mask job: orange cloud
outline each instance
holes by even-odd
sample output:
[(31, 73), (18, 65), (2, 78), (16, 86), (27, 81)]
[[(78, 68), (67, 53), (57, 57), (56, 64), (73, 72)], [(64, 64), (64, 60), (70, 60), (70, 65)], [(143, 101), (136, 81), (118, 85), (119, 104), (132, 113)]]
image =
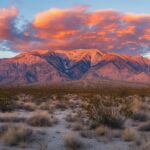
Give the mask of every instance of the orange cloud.
[(150, 16), (125, 13), (121, 13), (113, 10), (101, 10), (93, 12), (87, 11), (87, 8), (83, 8), (79, 8), (65, 9), (51, 9), (47, 11), (42, 12), (38, 14), (33, 22), (33, 26), (36, 30), (36, 37), (42, 37), (46, 41), (43, 46), (43, 49), (47, 48), (54, 49), (65, 49), (88, 48), (95, 48), (100, 49), (106, 51), (116, 51), (119, 53), (126, 53), (132, 55), (136, 54), (140, 54), (142, 49), (143, 45), (150, 46), (150, 43), (146, 41), (150, 36), (150, 32), (147, 31), (147, 28), (149, 28), (150, 20)]
[(84, 19), (85, 15), (84, 15), (86, 8), (87, 7), (79, 6), (81, 7), (76, 7), (69, 9), (51, 9), (37, 14), (32, 24), (34, 25), (32, 26), (38, 30), (38, 32), (39, 36), (47, 38), (49, 37), (60, 38), (71, 36), (73, 36), (77, 32), (80, 30), (79, 25), (84, 25)]
[[(3, 10), (3, 17), (1, 22), (0, 20), (0, 28), (4, 30), (0, 31), (0, 38), (6, 39), (5, 38), (9, 39), (12, 44), (13, 49), (20, 51), (27, 51), (35, 49), (71, 49), (92, 48), (96, 48), (105, 51), (112, 51), (132, 55), (141, 54), (149, 49), (150, 45), (150, 15), (143, 15), (135, 14), (123, 13), (113, 10), (100, 10), (92, 12), (88, 11), (87, 7), (81, 6), (65, 9), (50, 9), (46, 11), (40, 12), (36, 15), (34, 20), (30, 23), (30, 27), (20, 34), (15, 35), (12, 31), (12, 23), (17, 15), (17, 10), (13, 7), (2, 10), (0, 10), (0, 14)], [(11, 35), (14, 39), (7, 38)]]
[(135, 26), (131, 25), (132, 26), (128, 26), (123, 28), (118, 31), (117, 32), (118, 36), (122, 37), (123, 36), (127, 35), (131, 35), (135, 34)]

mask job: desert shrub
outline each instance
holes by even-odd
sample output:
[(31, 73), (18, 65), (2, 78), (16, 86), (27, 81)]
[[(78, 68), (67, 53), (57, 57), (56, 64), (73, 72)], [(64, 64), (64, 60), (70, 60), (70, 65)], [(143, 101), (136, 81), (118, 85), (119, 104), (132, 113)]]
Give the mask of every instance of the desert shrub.
[(33, 100), (33, 96), (28, 94), (24, 94), (22, 93), (16, 96), (18, 101), (28, 102), (27, 101), (29, 102)]
[(135, 112), (132, 117), (135, 121), (148, 121), (149, 119), (149, 114), (147, 112), (141, 111), (137, 111), (139, 112)]
[(70, 150), (76, 150), (82, 147), (83, 145), (83, 144), (79, 138), (79, 137), (75, 135), (76, 134), (69, 132), (71, 133), (67, 133), (64, 137), (64, 143), (66, 148)]
[(18, 101), (17, 104), (17, 109), (22, 109), (28, 111), (34, 111), (37, 107), (35, 103), (31, 102), (26, 102)]
[(95, 137), (95, 132), (92, 130), (82, 130), (84, 131), (80, 131), (80, 135), (84, 138), (89, 138), (90, 139), (94, 137)]
[(94, 125), (95, 126), (99, 125), (100, 124), (104, 124), (110, 127), (115, 128), (123, 128), (125, 120), (128, 117), (132, 117), (135, 112), (139, 109), (141, 102), (141, 97), (137, 96), (132, 96), (122, 97), (114, 96), (110, 94), (109, 96), (99, 95), (93, 95), (86, 97), (85, 96), (83, 100), (82, 98), (82, 106), (84, 109), (87, 115)]
[(125, 116), (128, 115), (129, 112), (126, 107), (127, 104), (121, 99), (117, 99), (112, 97), (109, 97), (97, 95), (90, 98), (85, 99), (83, 102), (83, 107), (86, 111), (87, 116), (89, 117), (92, 122), (92, 124), (95, 124), (95, 127), (100, 124), (104, 124), (113, 128), (123, 128), (124, 123), (125, 119)]
[(17, 145), (21, 143), (22, 142), (31, 142), (31, 139), (33, 135), (33, 131), (32, 130), (28, 128), (23, 125), (19, 125), (21, 126), (9, 126), (5, 132), (3, 134), (2, 138), (5, 144), (10, 145)]
[(125, 141), (132, 141), (136, 140), (136, 136), (137, 136), (135, 129), (131, 128), (128, 128), (124, 130), (122, 136)]
[(143, 111), (144, 110), (146, 112), (150, 112), (150, 107), (149, 103), (150, 103), (147, 99), (144, 101), (142, 101), (141, 106), (140, 104), (139, 110)]
[(96, 135), (100, 136), (104, 136), (109, 134), (111, 130), (109, 130), (111, 129), (106, 126), (100, 125), (102, 126), (97, 127), (95, 131), (96, 133)]
[(10, 97), (8, 98), (4, 97), (6, 98), (0, 97), (0, 111), (5, 112), (9, 112), (14, 110), (15, 108), (15, 103), (14, 100)]
[(71, 125), (72, 130), (77, 131), (82, 130), (83, 129), (83, 125), (81, 123), (77, 122), (73, 123)]
[(41, 110), (45, 110), (49, 112), (51, 114), (53, 114), (55, 110), (55, 105), (53, 103), (55, 102), (46, 101), (48, 102), (42, 102), (39, 106), (38, 108)]
[(12, 125), (9, 123), (10, 124), (6, 123), (0, 126), (0, 137), (2, 137), (5, 131), (9, 129), (8, 128)]
[(132, 96), (128, 96), (124, 98), (120, 98), (119, 104), (121, 105), (121, 113), (126, 116), (128, 117), (132, 117), (135, 112), (139, 110), (139, 108), (141, 105), (141, 97), (137, 96), (138, 95), (134, 95)]
[(149, 122), (147, 123), (146, 123), (140, 126), (139, 129), (141, 131), (150, 131), (150, 122)]
[(63, 102), (64, 101), (60, 101), (56, 103), (55, 106), (56, 109), (65, 110), (67, 109), (67, 103)]
[(65, 119), (67, 122), (73, 122), (78, 121), (79, 118), (77, 116), (72, 114), (68, 114)]
[(50, 116), (48, 112), (42, 111), (37, 111), (39, 112), (35, 112), (27, 121), (28, 124), (32, 126), (43, 127), (51, 126), (57, 122), (57, 119), (52, 116)]

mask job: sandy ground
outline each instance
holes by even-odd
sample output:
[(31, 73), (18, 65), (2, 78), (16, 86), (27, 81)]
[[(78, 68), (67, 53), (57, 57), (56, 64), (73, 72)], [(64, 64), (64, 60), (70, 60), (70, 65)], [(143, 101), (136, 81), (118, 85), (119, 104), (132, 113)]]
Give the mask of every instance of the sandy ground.
[[(55, 115), (58, 119), (58, 124), (55, 125), (51, 127), (45, 128), (35, 128), (34, 126), (34, 130), (41, 130), (45, 132), (43, 135), (40, 134), (38, 142), (31, 145), (26, 145), (28, 146), (24, 148), (16, 147), (9, 147), (0, 142), (0, 150), (42, 150), (66, 150), (64, 144), (64, 135), (69, 132), (74, 132), (74, 134), (79, 134), (79, 132), (77, 131), (71, 131), (71, 129), (67, 128), (67, 122), (65, 121), (65, 117), (72, 112), (71, 111), (71, 110), (60, 111), (60, 110), (55, 112)], [(82, 138), (80, 135), (79, 137), (82, 141), (84, 143), (84, 147), (81, 149), (90, 150), (131, 150), (134, 148), (132, 142), (126, 142), (118, 138), (110, 138), (102, 137), (89, 139), (87, 138)], [(18, 116), (30, 117), (28, 116), (32, 115), (32, 112), (19, 111), (21, 112), (15, 112), (19, 115)], [(44, 145), (41, 147), (46, 147), (48, 148), (42, 149), (39, 148), (41, 143)]]

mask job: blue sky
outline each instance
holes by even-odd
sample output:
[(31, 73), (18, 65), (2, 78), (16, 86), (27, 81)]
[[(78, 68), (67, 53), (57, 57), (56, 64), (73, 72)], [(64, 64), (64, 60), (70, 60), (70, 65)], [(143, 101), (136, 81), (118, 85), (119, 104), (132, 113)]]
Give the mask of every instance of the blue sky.
[[(28, 21), (33, 20), (35, 15), (39, 12), (52, 8), (65, 8), (72, 7), (78, 5), (85, 5), (89, 6), (90, 9), (89, 10), (91, 11), (103, 9), (114, 9), (123, 12), (139, 13), (146, 14), (150, 14), (150, 0), (0, 0), (0, 8), (3, 8), (12, 5), (16, 6), (19, 10), (20, 17), (24, 17), (25, 21), (27, 19)], [(9, 57), (16, 55), (16, 53), (7, 51), (2, 52), (1, 50), (0, 52), (0, 58)]]
[(38, 12), (44, 10), (46, 10), (50, 8), (62, 8), (71, 7), (77, 5), (87, 5), (89, 6), (91, 10), (105, 9), (112, 8), (110, 9), (115, 9), (119, 11), (135, 13), (145, 13), (150, 14), (150, 0), (0, 0), (0, 7), (6, 7), (9, 5), (14, 5), (18, 7), (20, 11), (21, 15), (22, 15), (26, 18), (31, 19), (33, 19), (34, 15)]
[(17, 53), (9, 51), (0, 51), (0, 58), (7, 58), (15, 56)]

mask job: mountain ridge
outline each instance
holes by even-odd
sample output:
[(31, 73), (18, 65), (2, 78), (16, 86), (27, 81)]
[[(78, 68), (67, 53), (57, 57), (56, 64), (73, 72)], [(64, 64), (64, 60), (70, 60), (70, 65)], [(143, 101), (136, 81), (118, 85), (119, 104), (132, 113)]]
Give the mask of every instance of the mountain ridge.
[(53, 82), (71, 81), (78, 80), (103, 80), (101, 79), (110, 80), (116, 80), (133, 82), (150, 83), (150, 59), (140, 56), (131, 56), (123, 55), (111, 52), (105, 52), (95, 49), (79, 49), (77, 50), (36, 50), (29, 52), (22, 53), (12, 58), (0, 59), (0, 84), (31, 84), (38, 83), (43, 84)]

